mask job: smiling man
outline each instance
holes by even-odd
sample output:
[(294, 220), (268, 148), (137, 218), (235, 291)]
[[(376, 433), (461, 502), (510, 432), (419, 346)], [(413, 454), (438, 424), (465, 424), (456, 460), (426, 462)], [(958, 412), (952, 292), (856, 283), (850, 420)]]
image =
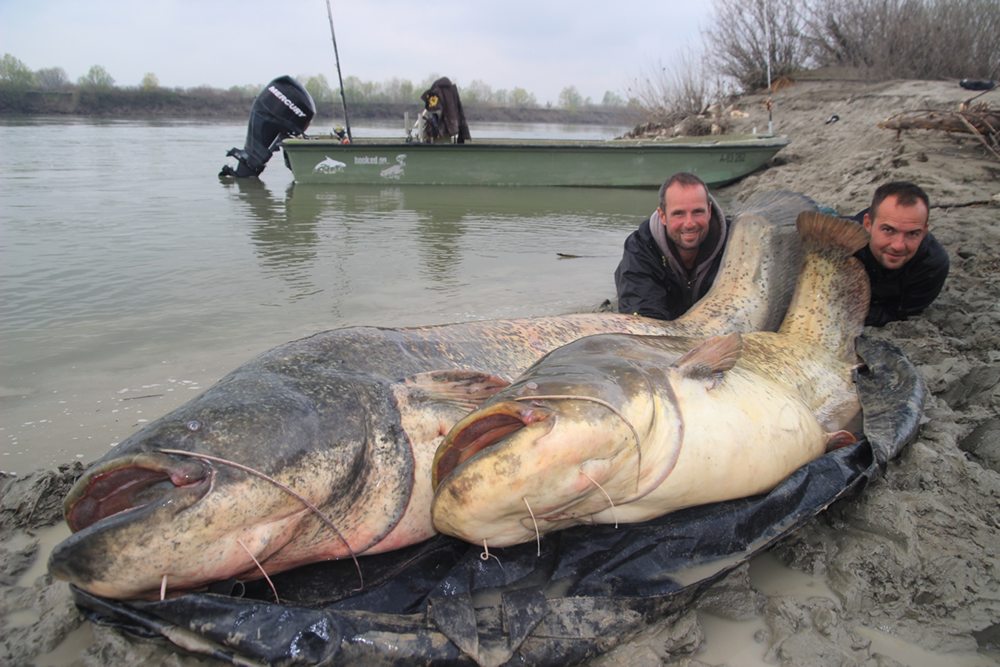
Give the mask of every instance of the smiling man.
[(929, 197), (919, 186), (909, 182), (897, 181), (880, 186), (875, 192), (870, 207), (854, 217), (864, 225), (870, 236), (869, 244), (855, 254), (864, 264), (872, 286), (871, 303), (865, 325), (878, 326), (919, 314), (934, 301), (942, 289), (949, 270), (949, 259), (946, 251), (929, 231)]
[(708, 291), (716, 277), (729, 231), (729, 224), (720, 207), (711, 196), (705, 183), (692, 173), (680, 172), (670, 177), (660, 188), (658, 208), (625, 239), (623, 256), (615, 272), (619, 312), (642, 315), (672, 321), (683, 314)]

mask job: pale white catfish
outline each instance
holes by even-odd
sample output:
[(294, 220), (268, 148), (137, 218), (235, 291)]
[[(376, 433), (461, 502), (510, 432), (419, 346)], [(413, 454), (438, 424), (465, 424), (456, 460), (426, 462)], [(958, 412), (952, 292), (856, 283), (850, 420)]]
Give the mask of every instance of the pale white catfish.
[(586, 337), (550, 352), (513, 383), (455, 425), (437, 452), (434, 468), (436, 491), (431, 513), (437, 530), (481, 545), (502, 546), (534, 540), (540, 534), (578, 524), (644, 521), (690, 506), (767, 492), (799, 467), (833, 448), (855, 441), (847, 427), (860, 412), (851, 374), (858, 361), (853, 344), (861, 331), (869, 300), (869, 282), (860, 262), (851, 255), (866, 243), (866, 233), (856, 222), (805, 212), (797, 220), (806, 255), (792, 303), (778, 332), (736, 333), (708, 338), (606, 334)]

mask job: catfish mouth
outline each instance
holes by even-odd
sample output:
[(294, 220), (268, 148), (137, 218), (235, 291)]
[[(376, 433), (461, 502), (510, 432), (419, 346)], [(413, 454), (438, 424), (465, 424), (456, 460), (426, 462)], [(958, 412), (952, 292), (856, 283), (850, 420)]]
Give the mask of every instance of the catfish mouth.
[(179, 511), (194, 504), (206, 495), (212, 486), (214, 471), (208, 464), (196, 459), (180, 459), (158, 454), (143, 454), (128, 458), (114, 460), (89, 472), (74, 485), (65, 501), (65, 517), (70, 529), (75, 533), (109, 518), (145, 508), (151, 509), (170, 503)]
[(554, 415), (553, 411), (535, 404), (527, 404), (515, 401), (505, 401), (474, 412), (455, 425), (438, 448), (433, 465), (432, 487), (436, 490), (445, 479), (458, 467), (477, 454), (502, 442), (509, 436), (532, 424), (548, 420)]

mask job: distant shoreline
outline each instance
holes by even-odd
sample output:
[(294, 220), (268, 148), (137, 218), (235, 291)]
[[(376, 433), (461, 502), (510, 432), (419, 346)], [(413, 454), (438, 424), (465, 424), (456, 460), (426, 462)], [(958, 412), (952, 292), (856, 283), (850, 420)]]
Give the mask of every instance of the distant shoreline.
[[(21, 91), (0, 90), (0, 117), (61, 116), (127, 119), (193, 119), (239, 121), (248, 120), (253, 100), (223, 91), (210, 90), (181, 92), (162, 89), (153, 91), (111, 89), (107, 91), (74, 90), (63, 92)], [(573, 110), (560, 108), (483, 106), (472, 104), (464, 106), (468, 123), (488, 122), (565, 123), (607, 125), (635, 125), (644, 119), (641, 111), (623, 107), (590, 106)], [(411, 104), (370, 102), (349, 104), (348, 111), (352, 122), (362, 121), (403, 119), (406, 113), (414, 121), (422, 106), (418, 101)], [(336, 122), (344, 117), (339, 101), (319, 104), (315, 122)]]

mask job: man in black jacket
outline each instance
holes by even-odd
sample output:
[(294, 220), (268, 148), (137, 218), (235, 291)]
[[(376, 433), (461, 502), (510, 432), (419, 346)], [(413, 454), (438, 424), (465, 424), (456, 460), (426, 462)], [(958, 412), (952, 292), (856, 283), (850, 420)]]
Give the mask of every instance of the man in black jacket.
[(615, 272), (619, 312), (672, 320), (683, 314), (708, 291), (717, 274), (729, 232), (729, 224), (720, 207), (711, 196), (705, 183), (693, 174), (683, 172), (672, 175), (661, 187), (659, 193), (659, 207), (625, 239), (623, 256)]
[(870, 207), (855, 216), (870, 234), (870, 243), (854, 255), (863, 262), (871, 282), (871, 302), (865, 325), (880, 327), (891, 321), (903, 320), (920, 313), (940, 294), (949, 270), (949, 259), (946, 251), (928, 230), (929, 198), (919, 186), (909, 182), (897, 181), (880, 186), (875, 192)]

